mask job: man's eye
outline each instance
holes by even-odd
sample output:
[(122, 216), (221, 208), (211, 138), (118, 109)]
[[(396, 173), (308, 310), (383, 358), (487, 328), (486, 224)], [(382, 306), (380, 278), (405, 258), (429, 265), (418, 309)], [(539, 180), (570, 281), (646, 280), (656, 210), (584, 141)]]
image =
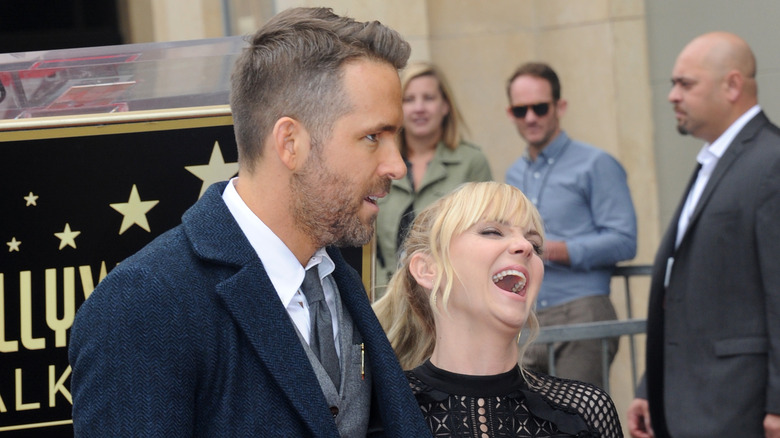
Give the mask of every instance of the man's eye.
[(367, 139), (372, 142), (377, 142), (378, 140), (378, 135), (376, 134), (370, 134), (366, 136)]

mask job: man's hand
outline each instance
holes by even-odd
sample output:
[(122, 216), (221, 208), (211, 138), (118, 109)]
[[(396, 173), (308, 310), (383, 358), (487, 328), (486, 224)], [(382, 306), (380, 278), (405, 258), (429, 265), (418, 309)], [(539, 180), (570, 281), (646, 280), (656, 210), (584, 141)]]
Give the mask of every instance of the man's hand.
[(763, 425), (765, 430), (765, 438), (780, 438), (780, 415), (771, 413), (766, 415), (764, 421)]
[(629, 407), (627, 414), (628, 427), (631, 438), (654, 438), (654, 434), (652, 430), (649, 409), (649, 405), (647, 400), (639, 398), (635, 398), (632, 402)]
[(565, 241), (545, 241), (544, 248), (542, 255), (543, 259), (558, 263), (564, 265), (570, 265), (570, 259), (567, 247)]

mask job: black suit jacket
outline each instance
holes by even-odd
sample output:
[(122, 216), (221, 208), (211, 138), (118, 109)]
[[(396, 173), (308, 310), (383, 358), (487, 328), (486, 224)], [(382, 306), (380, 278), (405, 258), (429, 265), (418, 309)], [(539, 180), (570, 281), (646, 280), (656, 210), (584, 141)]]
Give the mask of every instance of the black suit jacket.
[(697, 205), (679, 247), (675, 249), (678, 219), (688, 191), (684, 195), (658, 250), (654, 265), (648, 311), (646, 389), (656, 436), (695, 437), (763, 437), (763, 418), (767, 412), (780, 413), (780, 131), (761, 111), (742, 129), (717, 164)]

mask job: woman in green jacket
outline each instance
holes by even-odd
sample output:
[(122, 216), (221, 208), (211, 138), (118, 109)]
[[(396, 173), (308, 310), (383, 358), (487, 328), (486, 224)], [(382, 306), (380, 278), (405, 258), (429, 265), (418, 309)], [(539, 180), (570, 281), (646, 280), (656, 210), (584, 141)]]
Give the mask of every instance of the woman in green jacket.
[(386, 284), (396, 268), (398, 257), (397, 251), (409, 227), (417, 213), (464, 182), (493, 180), (487, 159), (478, 147), (462, 140), (460, 131), (464, 123), (455, 103), (451, 89), (441, 71), (434, 65), (427, 63), (419, 63), (408, 66), (401, 75), (404, 119), (400, 140), (401, 154), (407, 165), (407, 177), (393, 181), (388, 195), (378, 201), (380, 207), (377, 222), (377, 259), (375, 298), (383, 296)]

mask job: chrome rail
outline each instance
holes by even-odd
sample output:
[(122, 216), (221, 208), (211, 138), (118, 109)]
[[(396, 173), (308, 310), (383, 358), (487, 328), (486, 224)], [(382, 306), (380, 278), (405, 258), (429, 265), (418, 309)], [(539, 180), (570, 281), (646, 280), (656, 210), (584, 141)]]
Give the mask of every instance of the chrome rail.
[[(559, 342), (592, 339), (601, 339), (602, 347), (602, 366), (604, 379), (602, 388), (609, 393), (609, 374), (608, 339), (628, 335), (629, 339), (632, 383), (635, 389), (638, 379), (637, 372), (636, 353), (634, 335), (646, 333), (646, 319), (633, 319), (631, 299), (630, 278), (640, 276), (649, 276), (652, 271), (652, 265), (636, 265), (634, 266), (619, 266), (614, 270), (612, 277), (624, 277), (627, 313), (627, 320), (609, 321), (550, 326), (541, 328), (538, 336), (533, 342), (537, 344), (547, 344), (549, 371), (549, 375), (555, 375), (554, 343)], [(519, 342), (523, 343), (527, 336), (520, 336)]]

